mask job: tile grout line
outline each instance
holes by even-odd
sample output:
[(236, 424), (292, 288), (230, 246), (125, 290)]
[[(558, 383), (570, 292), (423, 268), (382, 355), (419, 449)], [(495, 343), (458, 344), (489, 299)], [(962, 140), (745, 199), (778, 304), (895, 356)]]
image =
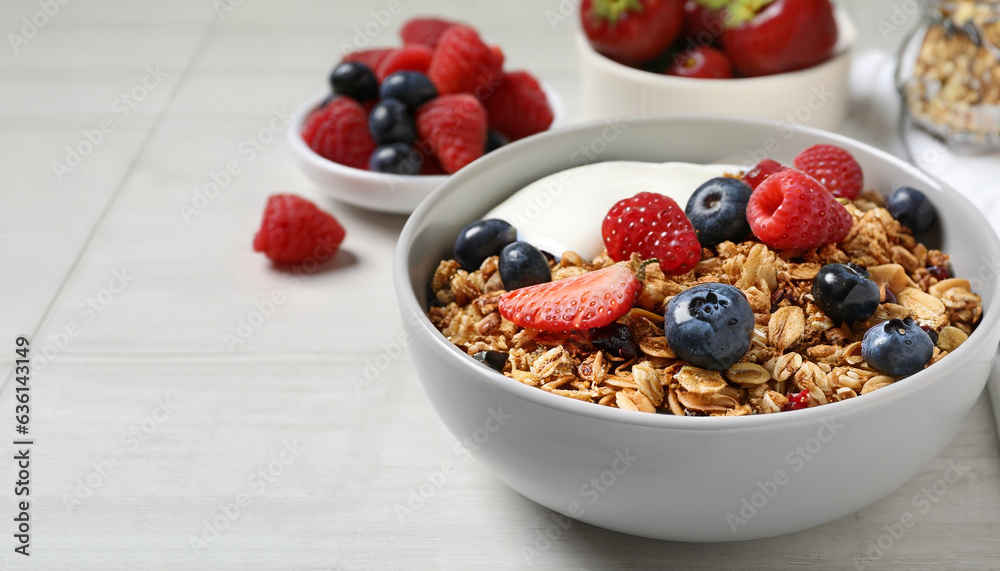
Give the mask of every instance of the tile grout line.
[[(193, 68), (195, 63), (204, 52), (208, 42), (217, 28), (218, 20), (213, 18), (195, 45), (191, 56), (184, 66), (175, 84), (169, 93), (162, 111), (156, 116), (113, 192), (91, 228), (75, 258), (60, 283), (55, 293), (43, 312), (31, 334), (32, 340), (36, 337), (50, 317), (56, 305), (72, 279), (94, 240), (125, 186), (131, 177), (144, 154), (149, 144), (168, 113), (180, 89)], [(0, 386), (0, 396), (4, 393), (14, 376), (16, 368), (12, 368)]]

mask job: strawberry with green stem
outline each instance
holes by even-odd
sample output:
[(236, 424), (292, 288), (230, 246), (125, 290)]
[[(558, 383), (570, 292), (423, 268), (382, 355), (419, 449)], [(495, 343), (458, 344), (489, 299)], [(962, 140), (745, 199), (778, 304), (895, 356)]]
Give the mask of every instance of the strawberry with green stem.
[(680, 32), (684, 22), (684, 0), (582, 0), (580, 11), (581, 25), (592, 47), (597, 51), (614, 60), (630, 65), (636, 65), (652, 59), (666, 51)]

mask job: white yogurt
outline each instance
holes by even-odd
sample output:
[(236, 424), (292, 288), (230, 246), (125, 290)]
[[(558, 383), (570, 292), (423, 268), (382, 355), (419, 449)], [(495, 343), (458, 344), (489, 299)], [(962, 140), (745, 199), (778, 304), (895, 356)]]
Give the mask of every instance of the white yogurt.
[(507, 221), (517, 229), (519, 239), (559, 256), (566, 250), (572, 250), (589, 260), (604, 251), (601, 227), (604, 218), (612, 206), (619, 201), (641, 192), (653, 192), (672, 197), (683, 210), (695, 189), (708, 180), (728, 173), (735, 174), (742, 172), (741, 167), (730, 165), (706, 165), (676, 162), (658, 163), (623, 161), (609, 161), (572, 168), (543, 178), (528, 185), (491, 210), (484, 218), (499, 218)]

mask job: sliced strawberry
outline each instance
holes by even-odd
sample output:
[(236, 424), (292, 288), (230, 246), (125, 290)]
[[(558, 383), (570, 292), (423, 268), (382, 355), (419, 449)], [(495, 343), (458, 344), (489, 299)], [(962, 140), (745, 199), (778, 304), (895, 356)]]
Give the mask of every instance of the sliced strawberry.
[(644, 259), (657, 258), (662, 271), (669, 275), (678, 275), (691, 271), (701, 258), (701, 248), (696, 232), (684, 211), (673, 199), (656, 193), (642, 192), (630, 198), (621, 200), (610, 209), (602, 224), (602, 236), (609, 256), (616, 261), (628, 260), (633, 253), (637, 253)]
[(727, 7), (726, 29), (721, 38), (722, 46), (738, 72), (746, 76), (758, 76), (792, 71), (812, 66), (827, 60), (831, 56), (838, 37), (838, 31), (832, 6), (829, 0), (775, 0), (769, 3), (758, 0), (732, 0)]
[(752, 189), (756, 189), (759, 184), (768, 177), (787, 168), (777, 161), (770, 159), (763, 159), (752, 169), (742, 176), (742, 180), (748, 184)]
[(580, 6), (580, 16), (583, 29), (592, 47), (597, 51), (614, 60), (631, 65), (636, 65), (651, 59), (666, 51), (680, 32), (684, 22), (684, 0), (583, 0)]
[(844, 149), (831, 145), (815, 145), (803, 151), (795, 157), (794, 162), (795, 167), (818, 180), (835, 196), (852, 200), (859, 195), (863, 187), (863, 172), (861, 167), (851, 154)]
[(766, 178), (752, 194), (747, 207), (747, 219), (755, 236), (765, 244), (776, 250), (817, 248), (827, 243), (836, 243), (845, 239), (853, 224), (853, 217), (819, 181), (797, 170), (788, 169)]
[(522, 327), (552, 332), (563, 332), (586, 329), (608, 325), (624, 315), (631, 309), (642, 287), (627, 261), (603, 269), (568, 278), (513, 290), (502, 295), (498, 305), (501, 316)]

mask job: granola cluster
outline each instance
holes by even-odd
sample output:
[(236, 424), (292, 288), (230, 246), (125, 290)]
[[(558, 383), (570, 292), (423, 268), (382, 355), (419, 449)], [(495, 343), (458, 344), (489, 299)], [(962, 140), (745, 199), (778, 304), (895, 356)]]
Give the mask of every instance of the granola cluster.
[[(938, 336), (930, 366), (963, 343), (982, 317), (981, 299), (963, 278), (938, 279), (928, 268), (947, 268), (949, 256), (918, 243), (910, 232), (888, 213), (878, 193), (867, 193), (852, 202), (843, 201), (856, 221), (850, 234), (840, 243), (802, 252), (777, 252), (756, 241), (726, 242), (703, 252), (703, 258), (691, 273), (666, 277), (655, 263), (647, 267), (643, 288), (633, 309), (618, 322), (627, 325), (638, 346), (638, 355), (629, 359), (598, 349), (588, 341), (586, 333), (554, 334), (521, 328), (500, 316), (496, 305), (504, 292), (497, 267), (497, 256), (486, 259), (478, 270), (466, 273), (455, 260), (442, 260), (433, 277), (431, 291), (436, 300), (427, 315), (449, 340), (472, 355), (488, 349), (509, 354), (503, 374), (519, 382), (566, 397), (629, 410), (700, 416), (729, 416), (779, 412), (789, 404), (788, 394), (808, 392), (808, 406), (821, 405), (865, 394), (898, 381), (871, 368), (861, 355), (861, 340), (869, 327), (889, 319), (909, 317)], [(723, 282), (739, 288), (746, 296), (756, 317), (751, 347), (742, 360), (724, 372), (701, 369), (678, 359), (668, 344), (662, 328), (664, 307), (675, 294), (704, 282)], [(853, 262), (865, 266), (881, 290), (881, 303), (873, 316), (863, 323), (837, 325), (813, 303), (810, 284), (821, 267), (829, 262)], [(551, 265), (554, 281), (610, 266), (614, 262), (604, 254), (587, 261), (571, 250)]]
[(914, 65), (913, 79), (906, 84), (904, 93), (911, 115), (923, 125), (947, 137), (957, 135), (971, 138), (975, 141), (1000, 141), (1000, 9), (995, 5), (980, 5), (970, 0), (960, 0), (953, 3), (949, 12), (940, 14), (941, 19), (928, 27)]

